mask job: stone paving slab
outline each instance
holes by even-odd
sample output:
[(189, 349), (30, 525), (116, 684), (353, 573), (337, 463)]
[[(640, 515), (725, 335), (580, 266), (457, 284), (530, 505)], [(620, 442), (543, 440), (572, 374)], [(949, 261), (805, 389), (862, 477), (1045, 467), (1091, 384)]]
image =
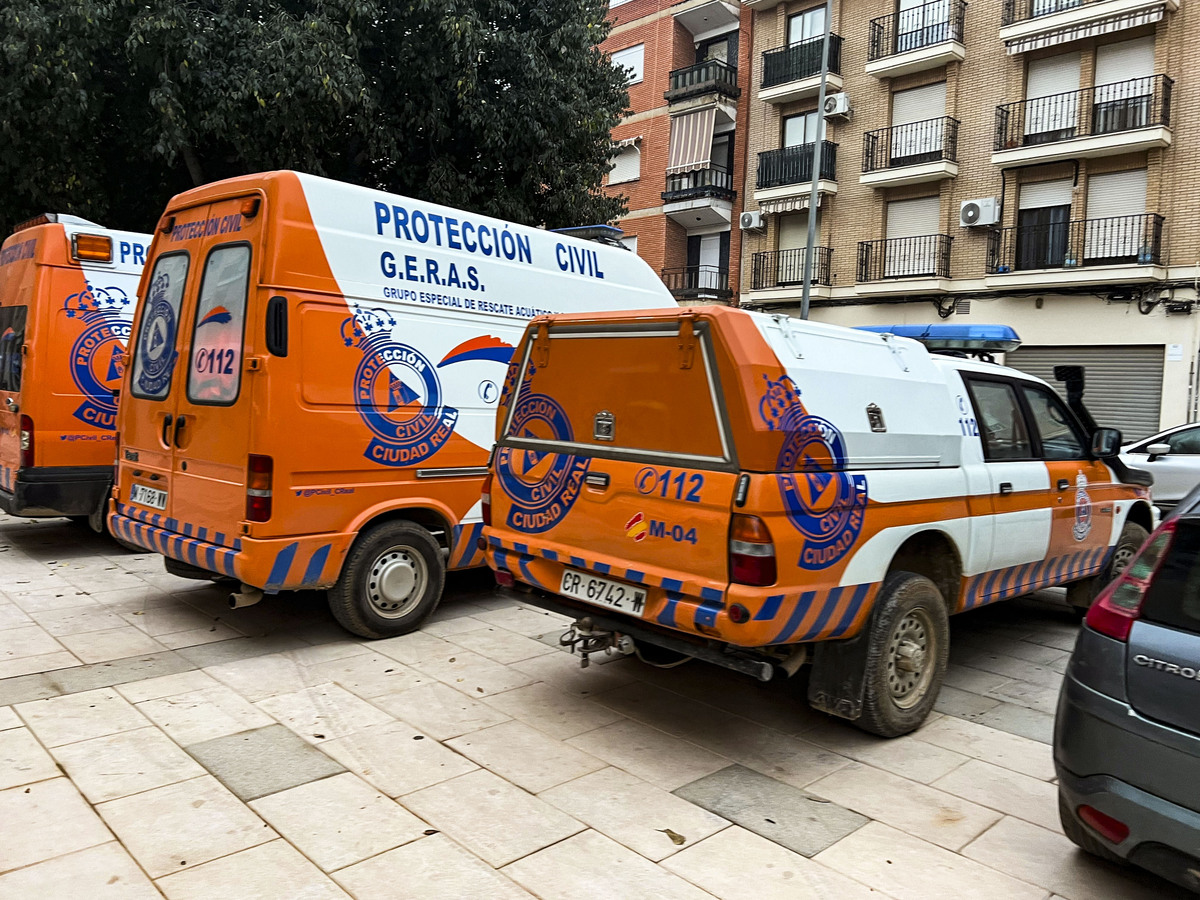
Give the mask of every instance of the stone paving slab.
[(866, 824), (870, 819), (836, 804), (775, 780), (742, 766), (734, 765), (675, 790), (674, 794), (802, 856), (812, 857)]
[(218, 738), (185, 747), (191, 756), (239, 798), (248, 801), (346, 771), (344, 766), (317, 750), (282, 725), (275, 724), (264, 727)]

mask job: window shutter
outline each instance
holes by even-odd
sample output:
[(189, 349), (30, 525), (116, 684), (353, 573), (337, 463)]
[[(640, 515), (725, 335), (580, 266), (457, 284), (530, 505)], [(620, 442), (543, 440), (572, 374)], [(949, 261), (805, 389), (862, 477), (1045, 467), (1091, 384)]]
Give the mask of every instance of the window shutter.
[(612, 185), (636, 180), (640, 178), (640, 148), (636, 145), (628, 145), (612, 157), (612, 166), (608, 178), (608, 184)]
[(1097, 50), (1095, 77), (1095, 85), (1107, 85), (1152, 76), (1155, 68), (1154, 37), (1148, 37), (1100, 46)]
[(1087, 209), (1087, 222), (1085, 226), (1085, 257), (1095, 259), (1139, 258), (1149, 238), (1146, 220), (1142, 217), (1146, 211), (1147, 169), (1137, 169), (1121, 172), (1090, 176), (1088, 180)]
[(1062, 180), (1048, 181), (1021, 185), (1018, 208), (1022, 210), (1064, 206), (1070, 206), (1072, 202), (1073, 182), (1071, 178)]
[(934, 196), (909, 200), (889, 202), (887, 208), (887, 238), (892, 239), (939, 234), (940, 214), (940, 196)]
[(614, 52), (611, 56), (612, 63), (616, 66), (631, 70), (628, 75), (628, 84), (635, 84), (643, 81), (644, 71), (644, 43)]

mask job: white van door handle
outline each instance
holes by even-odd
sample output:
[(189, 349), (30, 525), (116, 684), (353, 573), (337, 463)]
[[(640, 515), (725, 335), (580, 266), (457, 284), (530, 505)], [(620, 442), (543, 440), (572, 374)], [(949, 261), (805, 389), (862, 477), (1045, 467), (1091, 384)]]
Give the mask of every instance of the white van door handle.
[(1065, 491), (1070, 487), (1070, 483), (1068, 479), (1059, 479), (1057, 483), (1057, 489), (1060, 491)]
[(1004, 495), (1008, 495), (1013, 493), (1013, 484), (1008, 482), (999, 483), (999, 494)]

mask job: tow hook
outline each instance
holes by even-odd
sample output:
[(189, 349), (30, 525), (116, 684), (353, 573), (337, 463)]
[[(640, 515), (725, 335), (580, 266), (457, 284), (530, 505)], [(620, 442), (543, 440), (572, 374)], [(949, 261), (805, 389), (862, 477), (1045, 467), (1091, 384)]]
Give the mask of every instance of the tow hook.
[(561, 646), (569, 648), (571, 653), (579, 652), (581, 659), (581, 668), (587, 668), (590, 663), (590, 654), (602, 652), (609, 656), (615, 650), (623, 655), (631, 655), (634, 651), (634, 642), (630, 637), (613, 632), (596, 629), (591, 619), (586, 617), (575, 622), (561, 635), (559, 642)]

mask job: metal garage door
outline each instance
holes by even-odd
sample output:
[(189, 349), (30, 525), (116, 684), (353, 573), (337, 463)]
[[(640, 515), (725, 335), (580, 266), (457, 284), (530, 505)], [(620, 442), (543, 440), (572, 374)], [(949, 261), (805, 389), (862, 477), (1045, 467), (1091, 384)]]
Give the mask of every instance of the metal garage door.
[(1119, 428), (1128, 441), (1150, 435), (1159, 430), (1163, 371), (1164, 349), (1162, 345), (1113, 345), (1089, 347), (1023, 347), (1006, 355), (1006, 364), (1047, 381), (1063, 392), (1063, 386), (1053, 380), (1054, 365), (1081, 365), (1085, 367), (1085, 403), (1099, 425)]

